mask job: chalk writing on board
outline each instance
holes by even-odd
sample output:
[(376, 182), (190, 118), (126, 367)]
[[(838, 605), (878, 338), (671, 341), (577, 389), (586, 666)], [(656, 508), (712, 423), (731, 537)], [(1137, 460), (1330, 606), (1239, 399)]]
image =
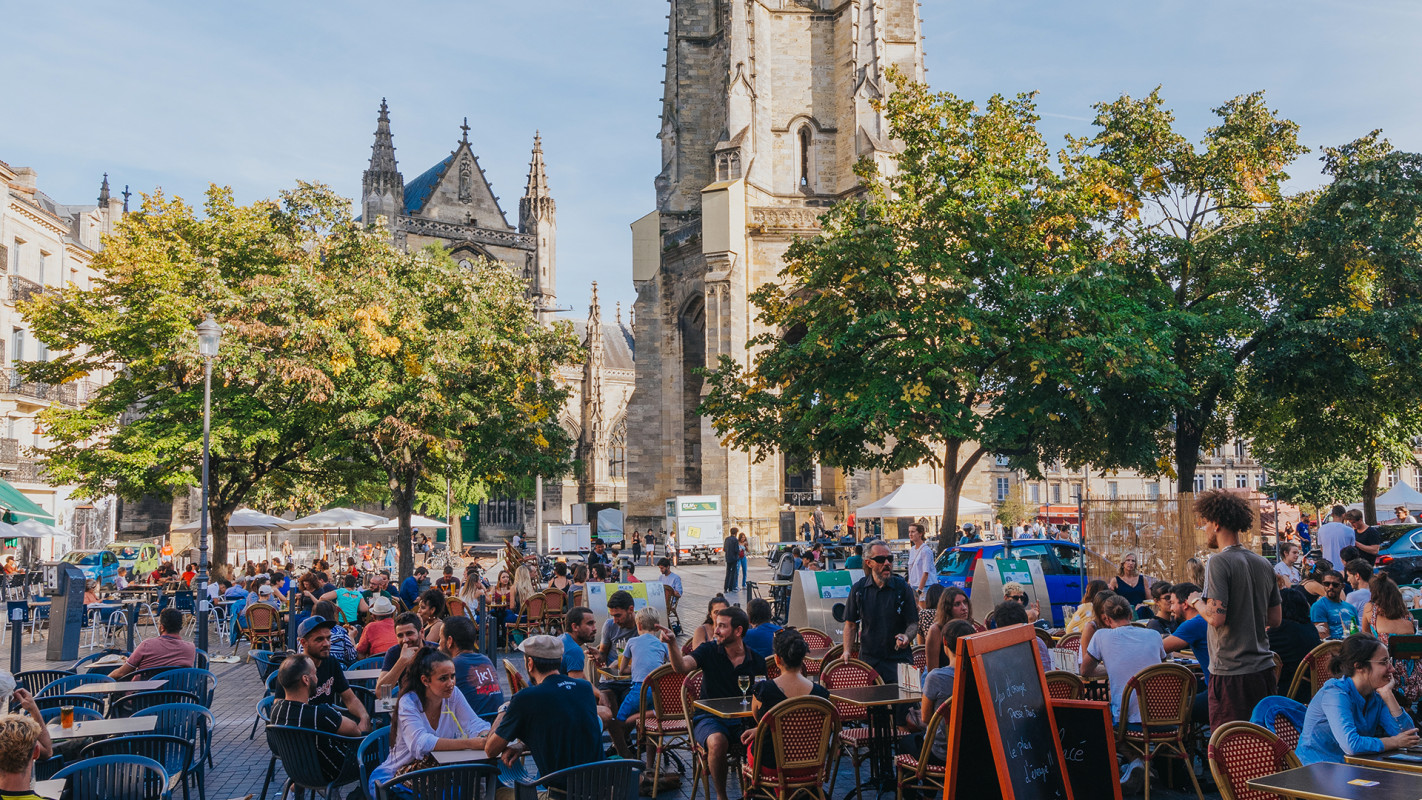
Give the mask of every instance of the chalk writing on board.
[(1030, 690), (1039, 688), (1008, 677), (1000, 676), (991, 682), (992, 697), (999, 724), (1008, 723), (1014, 735), (1004, 741), (1007, 756), (1018, 773), (1023, 786), (1039, 782), (1050, 785), (1059, 771), (1052, 742), (1037, 742), (1043, 724), (1038, 718), (1043, 714), (1040, 693)]

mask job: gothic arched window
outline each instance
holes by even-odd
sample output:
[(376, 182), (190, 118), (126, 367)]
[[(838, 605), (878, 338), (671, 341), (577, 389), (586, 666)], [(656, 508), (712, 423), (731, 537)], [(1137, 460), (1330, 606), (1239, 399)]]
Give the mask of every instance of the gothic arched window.
[(609, 443), (609, 474), (612, 479), (626, 478), (626, 423), (625, 416), (614, 426)]
[(799, 136), (800, 156), (800, 167), (799, 186), (803, 188), (809, 188), (810, 168), (811, 134), (808, 126), (803, 126), (800, 130)]

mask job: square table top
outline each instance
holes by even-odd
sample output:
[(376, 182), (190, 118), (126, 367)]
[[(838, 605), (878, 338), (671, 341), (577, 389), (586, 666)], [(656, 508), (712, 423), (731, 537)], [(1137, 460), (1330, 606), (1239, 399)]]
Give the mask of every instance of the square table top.
[(32, 783), (33, 792), (40, 797), (50, 800), (59, 800), (67, 781), (63, 779), (49, 779), (51, 780), (36, 781)]
[(95, 736), (104, 736), (140, 733), (149, 733), (156, 729), (157, 716), (143, 716), (111, 719), (76, 721), (72, 729), (62, 729), (56, 721), (47, 725), (51, 740), (62, 740)]
[(742, 705), (742, 697), (730, 697), (728, 698), (714, 698), (694, 701), (693, 705), (697, 709), (705, 711), (715, 716), (725, 719), (747, 719), (753, 716), (750, 704)]
[(437, 763), (444, 765), (462, 763), (490, 761), (494, 758), (489, 756), (482, 750), (457, 750), (433, 751), (432, 754)]
[(793, 581), (777, 580), (765, 580), (763, 581), (752, 581), (750, 582), (760, 586), (779, 587), (784, 587), (793, 586)]
[(896, 684), (884, 684), (874, 686), (845, 688), (830, 691), (831, 698), (855, 705), (868, 707), (918, 703), (922, 698), (921, 692), (906, 689)]
[(1395, 750), (1352, 756), (1345, 756), (1345, 762), (1350, 764), (1387, 770), (1396, 770), (1422, 774), (1422, 748), (1417, 748), (1410, 750)]
[(359, 680), (378, 679), (381, 674), (381, 669), (359, 669), (357, 670), (348, 670), (344, 672), (344, 676), (348, 681)]
[[(1349, 764), (1319, 762), (1314, 764), (1248, 781), (1249, 787), (1281, 795), (1306, 800), (1416, 800), (1422, 796), (1422, 775), (1398, 770), (1384, 770)], [(1368, 786), (1349, 784), (1353, 780), (1376, 781), (1378, 785)]]
[(165, 679), (155, 679), (153, 680), (94, 683), (89, 683), (70, 689), (68, 693), (73, 694), (110, 694), (124, 692), (133, 692), (158, 690), (169, 682)]

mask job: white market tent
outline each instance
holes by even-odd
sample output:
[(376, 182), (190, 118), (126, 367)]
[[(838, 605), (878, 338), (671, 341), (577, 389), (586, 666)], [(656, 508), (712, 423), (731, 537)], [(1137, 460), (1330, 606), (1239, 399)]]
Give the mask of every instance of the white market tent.
[[(444, 528), (449, 527), (447, 523), (439, 520), (418, 515), (411, 515), (411, 529), (436, 528)], [(368, 528), (373, 531), (395, 531), (399, 529), (399, 520), (398, 516)]]
[[(1392, 510), (1399, 505), (1404, 506), (1410, 511), (1422, 510), (1422, 492), (1418, 491), (1405, 482), (1399, 481), (1394, 487), (1376, 497), (1376, 508), (1381, 521), (1392, 518)], [(1361, 501), (1348, 506), (1348, 508), (1361, 510), (1364, 506)]]
[[(247, 538), (248, 534), (257, 533), (265, 534), (265, 558), (271, 558), (272, 549), (269, 533), (274, 530), (286, 530), (295, 526), (294, 522), (247, 508), (239, 508), (233, 512), (229, 519), (228, 528), (229, 534), (239, 534), (243, 536), (239, 559), (250, 559), (251, 555)], [(201, 526), (201, 518), (180, 526), (175, 526), (172, 530), (184, 532), (198, 532)], [(239, 550), (234, 546), (234, 551)]]
[[(944, 504), (944, 489), (940, 485), (923, 483), (906, 483), (873, 503), (856, 509), (856, 514), (859, 518), (930, 517), (942, 517)], [(974, 517), (991, 516), (994, 509), (989, 505), (960, 495), (958, 505), (959, 517)]]
[(325, 534), (334, 531), (337, 535), (337, 547), (339, 550), (339, 534), (344, 531), (348, 533), (348, 548), (354, 550), (354, 530), (368, 530), (387, 522), (387, 518), (343, 507), (337, 507), (300, 518), (289, 524), (291, 531), (322, 531), (321, 551), (325, 553)]

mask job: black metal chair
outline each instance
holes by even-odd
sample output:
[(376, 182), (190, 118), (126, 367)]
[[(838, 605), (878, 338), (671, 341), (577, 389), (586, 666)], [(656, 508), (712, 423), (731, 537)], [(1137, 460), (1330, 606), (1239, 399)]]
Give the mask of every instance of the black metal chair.
[(190, 692), (162, 690), (139, 692), (121, 697), (111, 703), (108, 714), (108, 718), (119, 718), (132, 716), (139, 711), (161, 705), (176, 703), (189, 703), (203, 707), (198, 697)]
[[(303, 789), (328, 798), (339, 798), (339, 788), (359, 781), (359, 761), (355, 754), (362, 741), (362, 737), (346, 737), (306, 728), (287, 726), (269, 725), (266, 729), (267, 742), (271, 751), (281, 762), (287, 777), (280, 794), (284, 798), (289, 790)], [(333, 744), (345, 754), (340, 774), (329, 775), (324, 768), (319, 753), (323, 743)], [(261, 799), (265, 800), (266, 784)], [(272, 775), (269, 771), (268, 783)]]
[(564, 769), (538, 778), (534, 781), (518, 781), (515, 786), (516, 800), (537, 800), (540, 785), (559, 790), (559, 800), (638, 800), (640, 775), (643, 771), (640, 762), (626, 759), (615, 759)]
[(488, 764), (466, 764), (449, 765), (409, 772), (377, 786), (377, 800), (403, 800), (407, 797), (426, 798), (439, 798), (443, 800), (479, 800), (493, 795), (492, 785), (499, 773), (497, 768)]
[(20, 672), (14, 676), (17, 686), (24, 689), (37, 696), (44, 687), (63, 677), (76, 674), (69, 670), (45, 669), (39, 669)]
[(79, 759), (112, 755), (134, 755), (149, 758), (161, 764), (170, 777), (167, 789), (170, 793), (181, 783), (184, 800), (189, 797), (187, 776), (192, 766), (194, 754), (194, 743), (176, 736), (149, 734), (145, 735), (129, 735), (96, 741), (84, 746), (79, 755)]
[(350, 689), (362, 703), (366, 710), (369, 718), (373, 719), (377, 716), (376, 707), (377, 697), (374, 691), (360, 686), (351, 685)]
[(56, 773), (54, 778), (66, 780), (62, 796), (66, 800), (168, 800), (172, 797), (167, 790), (169, 778), (161, 764), (149, 758), (131, 755), (111, 755), (86, 760), (68, 766)]
[(272, 695), (266, 695), (258, 701), (256, 708), (256, 714), (251, 731), (249, 735), (249, 740), (254, 739), (256, 730), (259, 724), (270, 724), (270, 718), (271, 708), (276, 698)]

